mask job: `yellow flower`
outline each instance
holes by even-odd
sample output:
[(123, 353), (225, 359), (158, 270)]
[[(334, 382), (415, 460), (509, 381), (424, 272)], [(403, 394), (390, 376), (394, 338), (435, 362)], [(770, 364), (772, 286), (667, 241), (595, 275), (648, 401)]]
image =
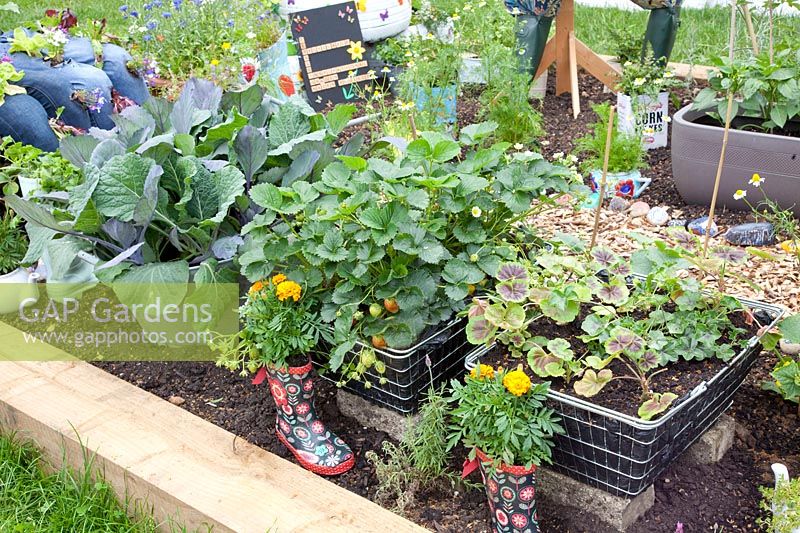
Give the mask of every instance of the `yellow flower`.
[(301, 286), (295, 282), (289, 280), (281, 282), (277, 285), (276, 292), (277, 297), (280, 301), (284, 301), (291, 297), (296, 302), (299, 300), (302, 290)]
[(229, 42), (223, 42), (221, 46), (222, 49), (226, 51), (230, 50), (231, 48), (231, 43)]
[(521, 396), (529, 391), (532, 384), (530, 379), (522, 370), (519, 369), (508, 372), (503, 379), (503, 384), (509, 392), (516, 396)]
[(210, 62), (212, 66), (218, 66), (220, 62), (218, 59), (212, 59)]
[(287, 280), (287, 278), (284, 274), (280, 273), (275, 275), (271, 278), (271, 280), (272, 284), (277, 286), (277, 285), (286, 280)]
[(757, 173), (754, 173), (749, 181), (749, 184), (758, 187), (766, 180)]
[(361, 41), (354, 41), (356, 42), (351, 42), (351, 44), (347, 51), (350, 55), (353, 61), (359, 60), (363, 60), (363, 55), (366, 50), (362, 45)]
[(747, 193), (745, 190), (739, 189), (734, 193), (733, 198), (736, 200), (740, 200), (746, 197)]
[(261, 291), (264, 289), (264, 285), (262, 281), (256, 281), (251, 287), (249, 290), (249, 294), (253, 294)]
[(787, 253), (795, 253), (797, 250), (793, 241), (788, 240), (781, 243), (780, 244), (780, 248)]
[(492, 366), (488, 365), (480, 364), (480, 365), (472, 369), (470, 373), (470, 376), (475, 379), (494, 378), (494, 370)]

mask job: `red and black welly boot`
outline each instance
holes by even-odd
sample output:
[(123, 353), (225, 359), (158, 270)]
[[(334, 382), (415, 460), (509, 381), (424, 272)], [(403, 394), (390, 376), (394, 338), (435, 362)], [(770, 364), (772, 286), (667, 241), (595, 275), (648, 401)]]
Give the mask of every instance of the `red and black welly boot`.
[(323, 475), (339, 475), (351, 469), (355, 462), (354, 455), (346, 443), (327, 429), (316, 413), (314, 402), (314, 375), (311, 361), (300, 367), (272, 368), (265, 370), (271, 393), (277, 407), (276, 433), (279, 439), (293, 454), (303, 467), (315, 473)]

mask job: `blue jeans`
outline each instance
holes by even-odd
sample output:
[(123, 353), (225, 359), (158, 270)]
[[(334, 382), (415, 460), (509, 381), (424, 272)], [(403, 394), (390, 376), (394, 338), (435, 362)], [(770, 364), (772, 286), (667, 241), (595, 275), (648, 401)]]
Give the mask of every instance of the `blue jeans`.
[(39, 102), (30, 95), (21, 94), (17, 95), (6, 96), (4, 103), (0, 107), (0, 136), (12, 136), (16, 141), (33, 146), (46, 151), (54, 151), (58, 149), (59, 142), (49, 125), (47, 113)]
[[(103, 60), (102, 69), (111, 80), (115, 90), (124, 96), (129, 98), (140, 106), (150, 95), (143, 79), (131, 73), (127, 67), (127, 63), (133, 58), (126, 50), (116, 45), (107, 43), (103, 45)], [(73, 38), (65, 46), (64, 57), (79, 63), (95, 66), (95, 56), (90, 40), (86, 38)]]

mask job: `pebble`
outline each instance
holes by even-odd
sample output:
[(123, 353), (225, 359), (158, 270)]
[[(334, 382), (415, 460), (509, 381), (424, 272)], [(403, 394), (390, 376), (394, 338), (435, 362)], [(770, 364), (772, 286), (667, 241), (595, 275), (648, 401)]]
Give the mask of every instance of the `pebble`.
[(734, 245), (747, 246), (763, 246), (775, 244), (775, 233), (774, 226), (768, 222), (760, 222), (758, 223), (746, 223), (730, 227), (724, 235), (726, 241)]
[(668, 223), (670, 219), (670, 215), (665, 207), (658, 206), (652, 208), (647, 214), (646, 218), (649, 223), (655, 226), (663, 226)]
[(609, 201), (608, 207), (611, 211), (619, 213), (626, 211), (628, 208), (628, 203), (625, 199), (621, 197), (615, 196)]
[(800, 355), (800, 343), (792, 343), (788, 342), (784, 339), (780, 339), (780, 349), (785, 355), (794, 356)]
[[(687, 228), (690, 232), (699, 235), (705, 235), (708, 220), (708, 216), (704, 216), (693, 220), (688, 223)], [(718, 227), (716, 223), (712, 221), (710, 236), (713, 237), (719, 233)]]
[(179, 406), (185, 403), (185, 399), (180, 396), (170, 396), (168, 400), (171, 404), (178, 406)]
[(647, 215), (650, 210), (650, 206), (646, 202), (640, 201), (632, 203), (629, 209), (629, 214), (632, 218), (643, 217)]

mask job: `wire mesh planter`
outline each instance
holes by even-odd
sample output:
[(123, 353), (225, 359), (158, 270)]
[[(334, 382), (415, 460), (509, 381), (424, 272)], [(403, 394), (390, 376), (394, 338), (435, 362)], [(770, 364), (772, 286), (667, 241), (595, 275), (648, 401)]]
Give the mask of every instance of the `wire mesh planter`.
[[(452, 320), (423, 336), (423, 340), (411, 347), (404, 349), (374, 349), (377, 359), (383, 362), (386, 368), (382, 375), (375, 372), (374, 367), (365, 372), (365, 379), (371, 383), (371, 387), (367, 389), (361, 381), (350, 380), (343, 388), (383, 407), (405, 414), (417, 411), (431, 383), (436, 386), (458, 374), (463, 368), (463, 358), (472, 347), (466, 339), (465, 319), (457, 318)], [(340, 378), (338, 374), (325, 373), (321, 376), (335, 383)], [(356, 354), (366, 345), (359, 343), (351, 353)], [(321, 368), (323, 363), (314, 360), (315, 365)], [(380, 377), (385, 377), (385, 383), (380, 384)]]
[[(691, 392), (680, 399), (661, 417), (653, 421), (646, 421), (596, 405), (586, 400), (556, 391), (548, 392), (549, 405), (561, 416), (566, 433), (555, 438), (552, 469), (618, 496), (633, 497), (645, 491), (669, 465), (715, 423), (722, 413), (732, 405), (734, 394), (741, 385), (760, 352), (760, 337), (754, 336), (745, 348), (713, 377), (696, 386)], [(774, 326), (784, 313), (781, 308), (741, 298), (742, 303), (751, 308), (762, 324), (768, 323)], [(492, 348), (480, 346), (467, 355), (465, 363), (468, 370)]]

